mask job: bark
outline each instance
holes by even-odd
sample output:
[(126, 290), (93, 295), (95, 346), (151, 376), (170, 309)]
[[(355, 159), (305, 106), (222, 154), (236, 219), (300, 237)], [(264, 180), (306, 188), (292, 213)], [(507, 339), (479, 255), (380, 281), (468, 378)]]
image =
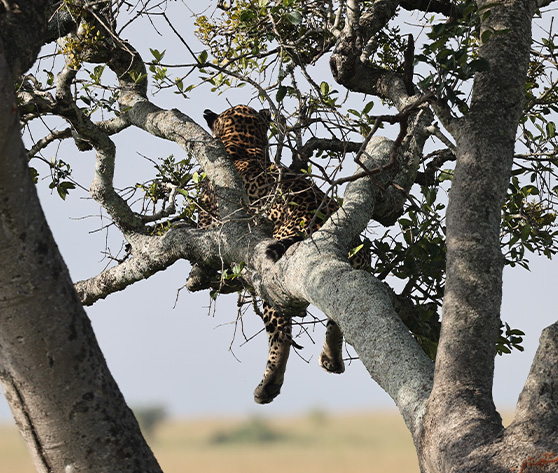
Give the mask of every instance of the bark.
[[(126, 405), (98, 346), (89, 321), (73, 288), (72, 282), (44, 217), (27, 165), (26, 153), (21, 140), (17, 104), (13, 87), (13, 77), (29, 66), (40, 45), (35, 34), (43, 32), (44, 16), (34, 15), (43, 4), (37, 2), (22, 11), (13, 13), (14, 17), (21, 14), (27, 22), (24, 30), (3, 15), (0, 32), (14, 34), (9, 44), (0, 42), (0, 180), (0, 325), (0, 381), (21, 433), (26, 441), (37, 470), (41, 472), (84, 471), (161, 472), (160, 468), (143, 438), (133, 414)], [(25, 39), (19, 42), (18, 33), (25, 31)], [(30, 49), (19, 56), (22, 45)]]
[(42, 45), (42, 41), (47, 25), (47, 18), (50, 8), (51, 0), (37, 0), (29, 2), (22, 6), (15, 2), (8, 0), (0, 5), (0, 40), (5, 48), (0, 52), (5, 55), (10, 68), (13, 79), (17, 78), (31, 67)]
[(531, 38), (531, 23), (536, 5), (528, 1), (509, 1), (491, 9), (491, 14), (481, 27), (506, 32), (494, 37), (481, 47), (480, 55), (489, 61), (490, 71), (476, 74), (470, 112), (456, 123), (453, 129), (457, 142), (457, 160), (447, 213), (447, 279), (443, 308), (442, 329), (436, 364), (433, 390), (429, 400), (422, 432), (418, 439), (420, 464), (423, 472), (464, 471), (509, 471), (510, 467), (521, 469), (521, 460), (540, 451), (536, 435), (520, 439), (509, 430), (504, 430), (492, 399), (492, 388), (495, 348), (499, 328), (503, 261), (499, 242), (500, 214), (511, 172), (515, 135), (522, 109)]

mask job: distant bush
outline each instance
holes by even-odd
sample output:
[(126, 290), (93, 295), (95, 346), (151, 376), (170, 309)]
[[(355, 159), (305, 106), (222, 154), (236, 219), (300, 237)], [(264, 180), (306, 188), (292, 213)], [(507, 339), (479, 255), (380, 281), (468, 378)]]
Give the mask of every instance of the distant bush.
[(326, 411), (321, 408), (316, 407), (310, 410), (307, 415), (310, 422), (315, 425), (324, 425), (327, 420), (327, 415)]
[(215, 444), (240, 443), (268, 443), (282, 440), (286, 437), (282, 434), (273, 430), (265, 421), (260, 418), (255, 417), (250, 419), (246, 422), (233, 430), (226, 432), (218, 432), (211, 437), (210, 443)]
[(165, 406), (156, 405), (154, 406), (142, 406), (133, 408), (133, 411), (143, 433), (147, 437), (152, 436), (154, 431), (158, 424), (159, 424), (167, 418), (167, 412)]

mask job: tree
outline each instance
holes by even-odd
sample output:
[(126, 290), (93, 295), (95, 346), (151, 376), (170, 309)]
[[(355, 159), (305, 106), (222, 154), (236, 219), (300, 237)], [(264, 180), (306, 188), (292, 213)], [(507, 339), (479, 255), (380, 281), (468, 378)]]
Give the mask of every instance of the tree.
[[(422, 472), (471, 471), (554, 471), (558, 462), (558, 408), (555, 385), (558, 381), (558, 325), (546, 328), (511, 425), (504, 429), (491, 397), (495, 355), (520, 346), (521, 334), (500, 321), (503, 265), (528, 266), (528, 253), (555, 254), (556, 136), (552, 114), (558, 110), (556, 83), (551, 72), (556, 66), (556, 39), (551, 23), (542, 23), (542, 37), (532, 35), (534, 16), (548, 17), (549, 0), (462, 1), (389, 1), (303, 2), (298, 0), (218, 2), (211, 15), (195, 14), (195, 29), (202, 47), (192, 47), (174, 26), (163, 2), (132, 7), (125, 2), (34, 1), (23, 7), (6, 0), (0, 6), (1, 78), (0, 189), (2, 256), (0, 359), (2, 385), (39, 471), (160, 471), (105, 364), (82, 307), (152, 275), (181, 258), (196, 264), (189, 287), (222, 291), (245, 287), (286, 313), (311, 303), (335, 321), (375, 381), (394, 399), (414, 439)], [(185, 96), (205, 83), (221, 94), (245, 85), (273, 113), (272, 154), (277, 163), (291, 151), (293, 170), (322, 180), (325, 193), (338, 198), (345, 183), (341, 208), (312, 237), (295, 244), (275, 263), (265, 255), (272, 241), (269, 228), (246, 208), (246, 192), (221, 143), (181, 111), (161, 109), (147, 94), (149, 85)], [(72, 138), (80, 151), (95, 150), (97, 166), (90, 192), (126, 241), (125, 256), (114, 256), (115, 264), (98, 275), (72, 285), (42, 214), (33, 184), (39, 153), (49, 143)], [(130, 126), (176, 143), (188, 153), (188, 159), (167, 158), (156, 164), (157, 175), (127, 196), (114, 188), (115, 145), (112, 137)], [(190, 64), (165, 64), (165, 52), (152, 48), (149, 64), (122, 34), (122, 25), (145, 18), (167, 22), (190, 55)], [(373, 260), (371, 272), (353, 270), (346, 259), (351, 244), (372, 220), (385, 226), (371, 237)], [(201, 182), (206, 178), (216, 190), (221, 224), (208, 230), (195, 227)], [(70, 126), (55, 129), (25, 151), (17, 122), (25, 127), (47, 115), (60, 116)], [(65, 199), (75, 186), (68, 163), (58, 160), (48, 163), (52, 187)], [(41, 47), (55, 41), (64, 61), (39, 74), (26, 74)], [(416, 42), (402, 19), (411, 14), (422, 39)], [(331, 79), (316, 80), (314, 68), (328, 63)], [(403, 280), (403, 288), (388, 287), (383, 280), (390, 272)], [(396, 125), (396, 139), (377, 136), (380, 128)], [(353, 160), (358, 164), (353, 176), (339, 173)], [(435, 136), (435, 151), (425, 154), (425, 142)], [(375, 97), (363, 106), (351, 97)], [(371, 114), (381, 103), (388, 111)], [(447, 208), (442, 195), (451, 188)], [(135, 191), (144, 195), (134, 204)]]

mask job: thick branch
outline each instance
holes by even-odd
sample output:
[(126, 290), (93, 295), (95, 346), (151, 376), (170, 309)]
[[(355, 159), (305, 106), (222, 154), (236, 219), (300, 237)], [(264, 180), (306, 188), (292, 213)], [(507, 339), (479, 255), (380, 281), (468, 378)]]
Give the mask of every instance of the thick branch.
[(46, 30), (48, 14), (51, 2), (50, 0), (36, 0), (20, 6), (13, 2), (7, 2), (8, 10), (3, 6), (0, 11), (0, 41), (9, 47), (2, 50), (0, 54), (5, 54), (14, 79), (26, 72), (32, 65), (43, 43), (43, 37)]
[(265, 261), (265, 249), (260, 252), (253, 249), (260, 244), (264, 249), (271, 240), (251, 232), (248, 219), (247, 221), (230, 222), (220, 228), (204, 229), (191, 228), (185, 225), (172, 227), (163, 236), (150, 236), (137, 234), (130, 236), (134, 250), (133, 257), (86, 280), (75, 283), (75, 288), (83, 305), (91, 305), (113, 293), (123, 290), (131, 284), (147, 278), (167, 268), (180, 259), (185, 259), (193, 263), (201, 263), (208, 267), (222, 268), (223, 260), (228, 262), (237, 261), (249, 262), (253, 266), (262, 266), (270, 262), (258, 262), (260, 258)]
[[(492, 399), (492, 388), (496, 341), (499, 333), (503, 259), (499, 239), (501, 212), (510, 176), (514, 153), (515, 135), (522, 111), (531, 39), (531, 23), (534, 11), (534, 3), (521, 0), (509, 0), (499, 4), (477, 1), (478, 7), (490, 7), (490, 15), (484, 18), (481, 28), (499, 32), (480, 47), (479, 54), (490, 63), (490, 71), (475, 74), (470, 111), (462, 120), (456, 134), (456, 165), (447, 213), (447, 276), (443, 309), (441, 335), (436, 362), (435, 383), (427, 411), (421, 456), (423, 471), (445, 471), (444, 466), (465, 454), (464, 442), (468, 444), (467, 453), (493, 441), (503, 428)], [(454, 432), (461, 432), (458, 439)]]
[(358, 17), (358, 27), (345, 28), (339, 37), (334, 51), (330, 59), (330, 67), (335, 80), (350, 90), (378, 96), (392, 100), (400, 111), (408, 104), (406, 100), (408, 95), (403, 75), (385, 70), (370, 64), (362, 54), (366, 51), (365, 57), (370, 54), (368, 44), (375, 35), (384, 28), (395, 14), (400, 1), (392, 0), (382, 0), (374, 2), (367, 11)]
[[(300, 243), (290, 250), (277, 264), (281, 276), (280, 290), (294, 298), (306, 301), (316, 306), (339, 324), (347, 340), (355, 349), (370, 374), (395, 401), (411, 431), (416, 435), (432, 383), (433, 364), (412, 337), (395, 311), (390, 297), (382, 283), (368, 273), (352, 269), (346, 259), (346, 247), (368, 222), (379, 194), (379, 188), (366, 177), (349, 184), (342, 208), (328, 220), (321, 230), (313, 234), (312, 239)], [(364, 164), (373, 169), (388, 161), (392, 148), (390, 140), (375, 137), (370, 143), (366, 153), (369, 157)], [(388, 171), (377, 177), (385, 185), (394, 178)], [(400, 174), (413, 174), (412, 169), (406, 167)], [(273, 293), (278, 300), (283, 293)]]
[(425, 12), (440, 13), (450, 18), (456, 17), (458, 13), (458, 7), (453, 2), (446, 0), (401, 0), (401, 7), (407, 10), (417, 10)]
[(76, 282), (74, 286), (82, 304), (88, 306), (100, 299), (104, 298), (113, 293), (124, 289), (134, 283), (147, 278), (152, 275), (171, 266), (178, 258), (192, 256), (176, 250), (184, 248), (184, 244), (178, 246), (174, 245), (176, 230), (171, 230), (161, 237), (155, 236), (136, 236), (134, 256), (116, 266), (108, 269), (98, 275), (83, 281)]
[[(437, 368), (440, 384), (458, 384), (467, 390), (472, 387), (491, 397), (495, 341), (499, 332), (499, 314), (501, 299), (501, 276), (503, 261), (499, 243), (500, 215), (513, 163), (515, 135), (524, 99), (525, 81), (529, 57), (532, 11), (524, 6), (524, 1), (508, 1), (502, 6), (493, 6), (485, 28), (508, 31), (482, 45), (479, 53), (490, 63), (490, 71), (476, 74), (470, 113), (464, 119), (457, 142), (457, 161), (447, 214), (447, 235), (448, 257), (446, 293), (444, 304), (442, 341), (438, 353), (442, 355)], [(508, 59), (512, 56), (516, 59), (512, 62)]]
[(93, 198), (103, 206), (120, 230), (125, 234), (131, 232), (141, 232), (146, 231), (141, 218), (133, 212), (124, 199), (116, 193), (113, 184), (115, 165), (116, 147), (106, 132), (94, 124), (89, 117), (80, 110), (74, 102), (70, 88), (75, 75), (74, 69), (67, 64), (57, 77), (56, 108), (59, 114), (71, 123), (80, 140), (84, 141), (94, 147), (97, 151), (95, 173), (90, 192)]
[(518, 402), (513, 423), (509, 428), (510, 434), (519, 431), (524, 436), (535, 442), (553, 439), (558, 441), (558, 434), (556, 430), (558, 423), (558, 322), (544, 329), (540, 338), (539, 347), (532, 364), (530, 372)]

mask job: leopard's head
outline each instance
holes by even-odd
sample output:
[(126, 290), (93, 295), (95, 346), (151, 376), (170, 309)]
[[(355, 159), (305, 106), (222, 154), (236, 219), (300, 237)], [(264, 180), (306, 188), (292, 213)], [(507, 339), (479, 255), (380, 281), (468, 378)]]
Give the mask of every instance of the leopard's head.
[(241, 105), (230, 108), (218, 115), (210, 110), (204, 110), (204, 117), (208, 125), (212, 131), (214, 137), (220, 138), (230, 154), (236, 150), (245, 150), (249, 149), (266, 150), (268, 145), (268, 140), (267, 135), (271, 120), (271, 115), (269, 110), (263, 110), (257, 111), (250, 107), (245, 105)]

